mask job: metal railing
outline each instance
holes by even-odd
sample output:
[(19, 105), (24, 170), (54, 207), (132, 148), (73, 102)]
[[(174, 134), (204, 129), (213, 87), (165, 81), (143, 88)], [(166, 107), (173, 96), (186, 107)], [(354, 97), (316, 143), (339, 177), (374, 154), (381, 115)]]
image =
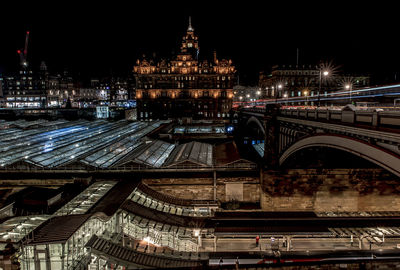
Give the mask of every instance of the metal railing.
[(253, 170), (257, 169), (257, 165), (252, 163), (234, 163), (232, 164), (222, 165), (204, 166), (188, 164), (177, 165), (166, 167), (152, 167), (144, 165), (125, 165), (114, 167), (104, 168), (100, 168), (82, 165), (83, 166), (72, 165), (74, 166), (64, 166), (49, 168), (48, 167), (30, 166), (28, 164), (24, 165), (19, 164), (17, 165), (11, 165), (0, 167), (0, 171), (9, 172), (17, 171), (22, 172), (70, 172), (74, 171), (79, 172), (105, 172), (103, 173), (112, 172), (144, 172), (148, 171), (151, 172), (174, 171), (178, 170), (183, 171), (188, 171), (192, 170), (201, 171), (228, 170)]

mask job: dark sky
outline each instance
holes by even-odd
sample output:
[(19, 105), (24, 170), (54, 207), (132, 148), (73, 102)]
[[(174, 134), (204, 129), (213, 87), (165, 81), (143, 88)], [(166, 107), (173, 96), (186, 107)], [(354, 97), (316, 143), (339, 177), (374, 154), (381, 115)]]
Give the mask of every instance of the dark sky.
[(107, 1), (103, 4), (98, 1), (89, 4), (83, 0), (78, 2), (70, 1), (66, 2), (52, 1), (47, 4), (3, 4), (0, 8), (0, 72), (14, 71), (18, 66), (18, 56), (15, 51), (24, 46), (25, 31), (29, 30), (31, 34), (28, 59), (35, 69), (43, 59), (48, 65), (50, 70), (61, 71), (65, 68), (75, 73), (80, 73), (82, 78), (107, 75), (111, 73), (124, 75), (130, 72), (136, 59), (143, 54), (150, 55), (155, 52), (159, 55), (169, 57), (172, 51), (177, 51), (182, 36), (187, 28), (188, 16), (192, 16), (192, 24), (199, 39), (201, 58), (211, 58), (213, 49), (217, 50), (218, 56), (232, 58), (239, 71), (241, 82), (251, 84), (256, 82), (259, 70), (267, 70), (274, 64), (296, 64), (296, 48), (300, 49), (300, 64), (317, 64), (320, 60), (331, 61), (340, 66), (342, 72), (371, 73), (377, 82), (394, 82), (395, 74), (400, 78), (399, 25), (396, 7), (377, 3), (369, 4), (366, 0), (356, 5), (352, 0), (342, 5), (336, 1), (319, 1), (314, 3), (303, 1), (242, 1), (238, 3), (234, 1), (164, 1), (163, 5), (157, 1), (140, 4), (135, 1)]

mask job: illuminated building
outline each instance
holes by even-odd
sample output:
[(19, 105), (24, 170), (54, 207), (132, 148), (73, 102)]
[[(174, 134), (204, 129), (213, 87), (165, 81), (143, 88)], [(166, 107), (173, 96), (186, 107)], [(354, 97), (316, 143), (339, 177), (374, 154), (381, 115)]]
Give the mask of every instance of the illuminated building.
[(33, 74), (31, 70), (21, 70), (20, 72), (15, 74), (4, 76), (1, 82), (2, 83), (3, 93), (5, 101), (5, 106), (9, 108), (13, 108), (34, 107), (38, 108), (41, 107), (45, 107), (46, 103), (46, 82), (41, 76), (37, 76), (37, 74)]
[(186, 33), (183, 38), (179, 53), (173, 57), (170, 61), (165, 60), (155, 61), (144, 58), (137, 61), (133, 71), (136, 82), (136, 94), (138, 117), (140, 119), (162, 119), (172, 117), (189, 117), (197, 119), (207, 118), (212, 119), (221, 119), (229, 117), (229, 112), (232, 106), (233, 92), (233, 87), (235, 80), (235, 68), (230, 60), (218, 60), (215, 50), (213, 56), (213, 61), (199, 60), (199, 48), (198, 37), (194, 34), (194, 30), (189, 20), (189, 25)]
[(259, 80), (259, 86), (261, 90), (261, 94), (262, 98), (287, 98), (305, 96), (324, 96), (331, 92), (339, 90), (344, 90), (348, 89), (347, 85), (349, 85), (353, 88), (365, 87), (369, 85), (369, 76), (366, 76), (337, 74), (334, 67), (328, 72), (328, 76), (322, 75), (320, 79), (320, 69), (316, 66), (307, 65), (299, 66), (284, 65), (280, 66), (276, 66), (272, 67), (272, 72), (269, 74), (260, 73)]

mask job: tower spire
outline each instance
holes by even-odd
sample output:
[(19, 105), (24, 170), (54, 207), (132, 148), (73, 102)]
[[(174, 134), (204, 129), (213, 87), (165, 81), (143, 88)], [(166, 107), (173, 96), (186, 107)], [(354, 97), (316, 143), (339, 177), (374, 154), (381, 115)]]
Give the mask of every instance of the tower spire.
[(192, 29), (191, 20), (191, 16), (189, 16), (189, 22), (188, 31), (194, 31), (193, 27)]

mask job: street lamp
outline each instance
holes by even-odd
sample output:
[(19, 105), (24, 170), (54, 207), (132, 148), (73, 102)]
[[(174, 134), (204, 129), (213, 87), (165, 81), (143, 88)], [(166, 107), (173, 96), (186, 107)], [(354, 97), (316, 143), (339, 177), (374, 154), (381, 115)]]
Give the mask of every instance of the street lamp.
[(274, 92), (275, 96), (275, 100), (277, 103), (277, 100), (279, 96), (279, 92), (283, 87), (284, 86), (280, 83), (276, 85), (275, 88), (275, 94)]
[(349, 91), (349, 95), (350, 105), (352, 102), (352, 84), (346, 84), (345, 87), (345, 89)]
[(287, 106), (288, 100), (288, 93), (284, 93), (283, 96), (286, 101), (287, 102), (285, 102)]
[(321, 67), (319, 71), (319, 84), (318, 99), (318, 108), (320, 105), (320, 100), (321, 88), (322, 80), (322, 76), (326, 77), (329, 76), (329, 71), (325, 70), (323, 72), (322, 67)]
[(305, 97), (306, 97), (306, 105), (308, 105), (308, 91), (306, 90), (303, 92)]

